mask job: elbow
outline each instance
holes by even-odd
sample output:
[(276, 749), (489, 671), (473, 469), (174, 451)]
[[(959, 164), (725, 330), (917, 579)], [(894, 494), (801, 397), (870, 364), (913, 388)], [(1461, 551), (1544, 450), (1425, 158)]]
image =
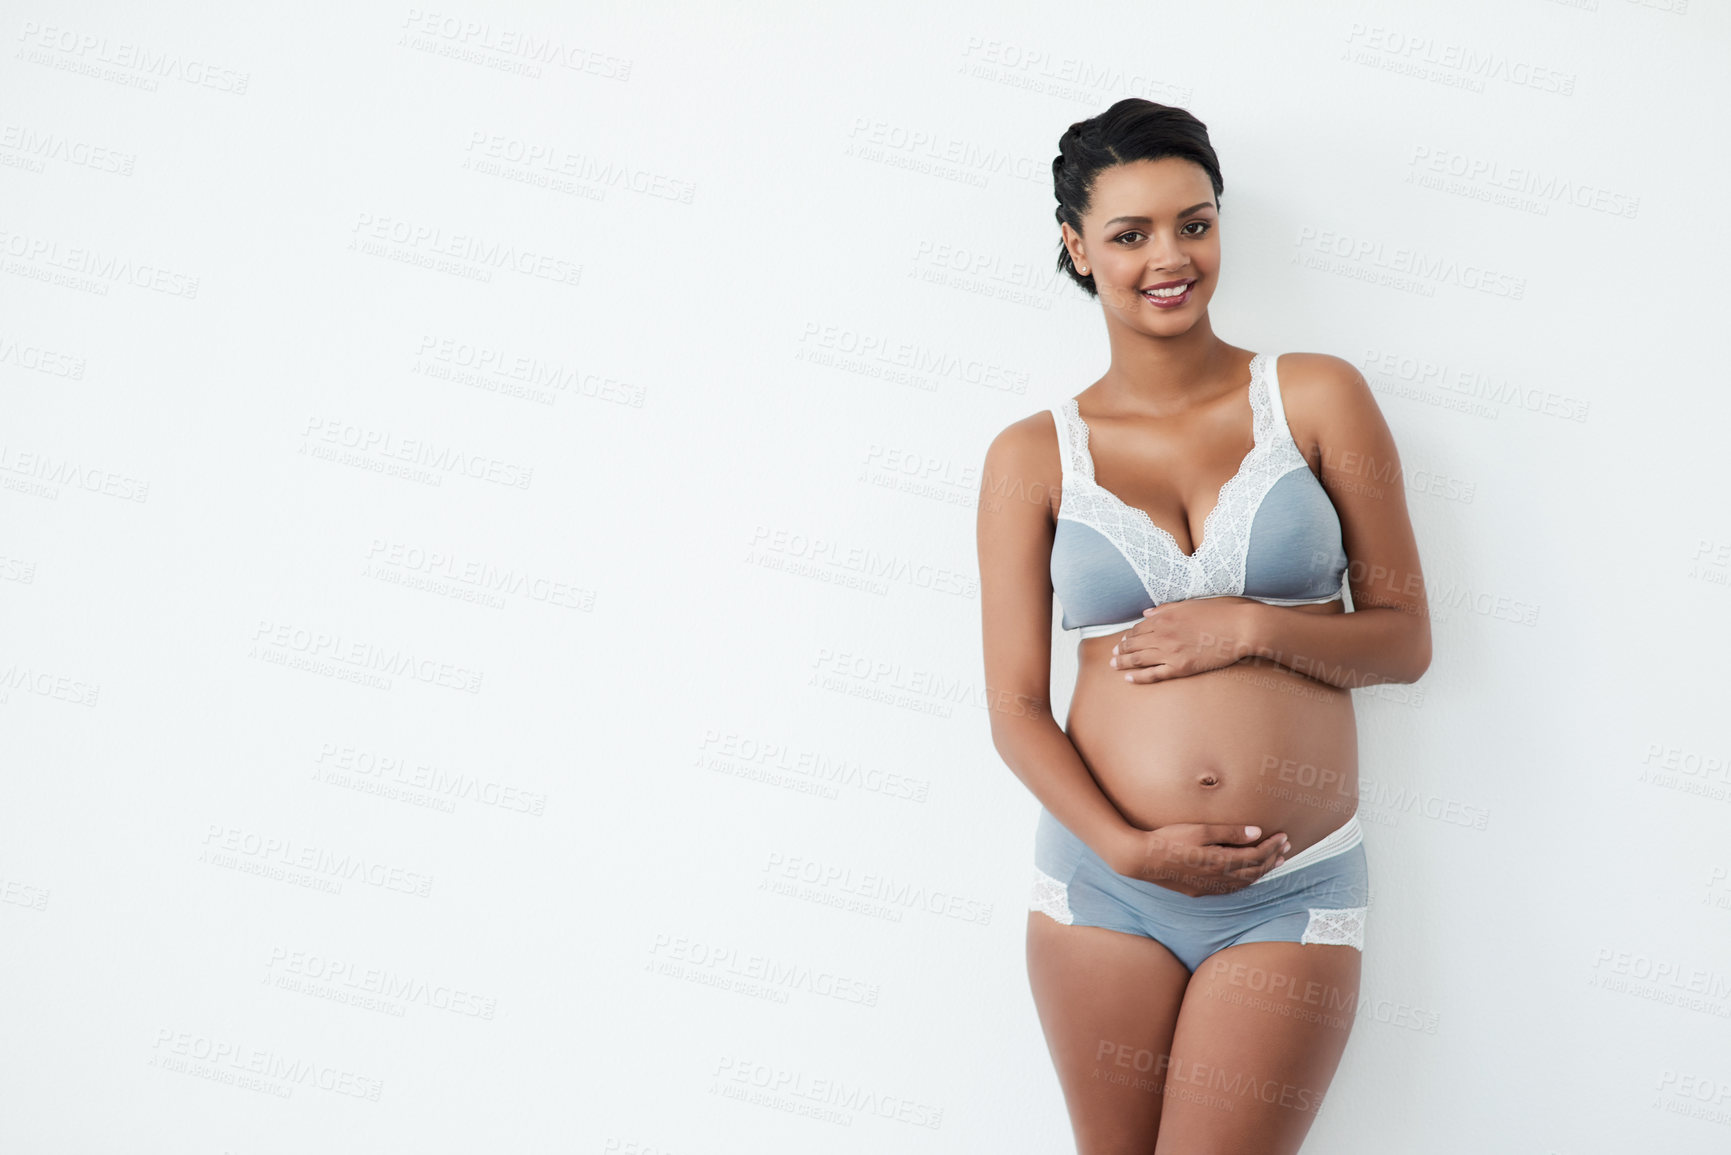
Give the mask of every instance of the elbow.
[(993, 746), (1003, 764), (1013, 770), (1023, 763), (1022, 751), (1026, 748), (1026, 743), (1017, 725), (994, 721), (991, 733)]
[(1431, 633), (1427, 610), (1422, 606), (1392, 607), (1404, 616), (1398, 619), (1403, 625), (1389, 637), (1390, 681), (1405, 684), (1415, 683), (1429, 670), (1432, 654)]
[(1429, 670), (1432, 654), (1431, 633), (1428, 612), (1424, 606), (1390, 603), (1369, 603), (1362, 608), (1366, 611), (1388, 614), (1386, 621), (1399, 622), (1398, 626), (1390, 626), (1377, 640), (1377, 660), (1374, 664), (1381, 674), (1367, 674), (1368, 680), (1408, 685), (1419, 680)]
[(1361, 685), (1370, 685), (1379, 683), (1398, 684), (1411, 684), (1417, 682), (1428, 670), (1431, 660), (1431, 647), (1427, 631), (1417, 637), (1385, 653), (1383, 661), (1378, 664), (1379, 673), (1369, 675)]
[(1427, 672), (1431, 664), (1432, 654), (1430, 635), (1428, 628), (1423, 630), (1408, 651), (1408, 660), (1404, 676), (1401, 680), (1406, 683), (1415, 683)]
[(1026, 743), (1030, 725), (1036, 725), (1051, 717), (1048, 705), (1044, 700), (1026, 695), (1015, 695), (1005, 707), (991, 712), (989, 725), (992, 743), (996, 751), (1007, 761)]
[(1015, 751), (1022, 743), (1022, 728), (1015, 719), (1001, 718), (994, 716), (991, 722), (991, 738), (994, 750), (1008, 762)]

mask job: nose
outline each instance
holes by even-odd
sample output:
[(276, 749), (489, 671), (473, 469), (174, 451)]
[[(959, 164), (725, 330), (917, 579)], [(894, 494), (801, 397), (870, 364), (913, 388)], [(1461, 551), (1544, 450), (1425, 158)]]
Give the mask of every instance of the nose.
[(1185, 266), (1187, 262), (1175, 237), (1165, 235), (1154, 239), (1147, 251), (1150, 270), (1158, 272), (1174, 272)]

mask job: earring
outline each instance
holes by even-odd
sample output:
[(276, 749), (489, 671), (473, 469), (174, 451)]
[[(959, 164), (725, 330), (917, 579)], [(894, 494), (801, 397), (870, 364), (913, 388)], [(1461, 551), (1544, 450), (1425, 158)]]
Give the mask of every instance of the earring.
[(1082, 275), (1087, 275), (1088, 271), (1085, 265), (1079, 270)]

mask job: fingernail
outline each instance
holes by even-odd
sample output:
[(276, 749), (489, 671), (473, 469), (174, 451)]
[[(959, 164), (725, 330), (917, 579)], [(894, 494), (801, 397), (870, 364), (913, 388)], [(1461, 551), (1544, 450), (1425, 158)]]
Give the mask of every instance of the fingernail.
[(1278, 857), (1273, 864), (1275, 868), (1279, 866), (1285, 861), (1285, 856), (1283, 855)]
[(1260, 836), (1260, 827), (1254, 826), (1245, 827), (1246, 837), (1254, 839)]

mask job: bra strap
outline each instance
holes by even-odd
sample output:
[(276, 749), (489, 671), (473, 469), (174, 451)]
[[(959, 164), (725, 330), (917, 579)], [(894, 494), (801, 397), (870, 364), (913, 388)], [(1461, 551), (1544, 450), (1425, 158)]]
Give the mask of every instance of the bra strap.
[(1277, 436), (1279, 431), (1287, 430), (1287, 423), (1276, 370), (1277, 354), (1264, 354), (1264, 375), (1267, 385), (1267, 391), (1272, 413), (1272, 423)]
[(1072, 451), (1069, 421), (1062, 406), (1055, 406), (1050, 408), (1055, 424), (1061, 467), (1061, 478), (1064, 485), (1068, 487), (1075, 473), (1075, 465)]

